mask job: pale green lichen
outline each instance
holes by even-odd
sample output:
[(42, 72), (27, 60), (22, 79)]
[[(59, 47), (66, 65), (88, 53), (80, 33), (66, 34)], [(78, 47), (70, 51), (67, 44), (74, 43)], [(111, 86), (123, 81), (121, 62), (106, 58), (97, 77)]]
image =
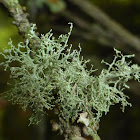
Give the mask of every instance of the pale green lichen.
[[(108, 67), (107, 69), (102, 69), (100, 76), (93, 76), (94, 69), (87, 70), (86, 65), (87, 61), (83, 60), (83, 58), (80, 58), (80, 53), (81, 49), (79, 45), (79, 50), (71, 50), (72, 46), (68, 47), (68, 40), (72, 30), (72, 24), (71, 24), (69, 33), (65, 35), (60, 35), (57, 40), (51, 32), (51, 31), (45, 35), (37, 36), (34, 31), (35, 25), (33, 25), (30, 31), (29, 37), (26, 41), (26, 43), (20, 42), (16, 48), (10, 39), (9, 45), (11, 46), (11, 49), (5, 49), (4, 52), (6, 53), (1, 53), (7, 61), (1, 63), (5, 68), (5, 70), (10, 69), (12, 80), (13, 78), (14, 83), (13, 87), (9, 90), (2, 94), (5, 98), (14, 103), (22, 105), (24, 110), (28, 107), (32, 108), (33, 114), (30, 119), (31, 123), (35, 123), (40, 120), (39, 115), (45, 113), (46, 109), (51, 110), (57, 105), (59, 112), (59, 116), (63, 118), (68, 124), (70, 120), (75, 121), (81, 112), (88, 112), (89, 123), (88, 128), (93, 127), (97, 123), (98, 123), (102, 114), (109, 112), (110, 106), (117, 103), (121, 103), (124, 111), (125, 106), (130, 105), (127, 100), (128, 97), (123, 93), (123, 89), (130, 87), (125, 83), (129, 80), (133, 79), (140, 81), (140, 68), (137, 64), (132, 65), (131, 62), (128, 62), (125, 60), (135, 56), (133, 55), (124, 55), (119, 51), (115, 49), (116, 54), (113, 62), (109, 64), (103, 61)], [(32, 50), (29, 46), (29, 42), (33, 39), (38, 40), (38, 48)], [(17, 62), (19, 63), (15, 66), (11, 63)]]
[(18, 0), (8, 0), (9, 4), (9, 5), (14, 6), (17, 4), (18, 4)]

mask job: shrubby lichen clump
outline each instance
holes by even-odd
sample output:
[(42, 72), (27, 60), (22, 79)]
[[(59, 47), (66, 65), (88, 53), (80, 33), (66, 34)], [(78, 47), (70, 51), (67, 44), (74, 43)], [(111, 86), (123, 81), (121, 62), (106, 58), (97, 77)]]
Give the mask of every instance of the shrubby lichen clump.
[[(1, 63), (5, 68), (5, 70), (10, 69), (11, 77), (14, 81), (14, 86), (9, 90), (3, 93), (4, 98), (8, 99), (14, 103), (22, 105), (23, 109), (26, 109), (28, 107), (32, 108), (33, 114), (30, 119), (31, 123), (38, 122), (40, 114), (44, 114), (46, 110), (52, 110), (56, 105), (59, 110), (59, 114), (67, 123), (71, 120), (75, 121), (77, 118), (79, 113), (83, 112), (87, 112), (89, 120), (89, 126), (94, 126), (94, 124), (98, 122), (103, 113), (109, 112), (110, 106), (117, 103), (121, 103), (124, 111), (125, 106), (130, 105), (127, 100), (128, 97), (123, 93), (123, 89), (130, 87), (125, 83), (129, 80), (133, 79), (140, 81), (140, 67), (135, 64), (130, 64), (132, 63), (125, 60), (135, 56), (131, 55), (124, 55), (119, 51), (115, 49), (116, 54), (114, 59), (111, 64), (104, 62), (108, 67), (107, 69), (102, 69), (100, 76), (93, 76), (94, 69), (87, 70), (86, 65), (87, 61), (84, 60), (80, 55), (81, 49), (79, 45), (79, 50), (72, 50), (68, 45), (68, 40), (72, 30), (72, 24), (69, 33), (65, 35), (60, 35), (57, 40), (51, 32), (51, 31), (45, 35), (37, 36), (34, 31), (35, 25), (33, 25), (30, 32), (29, 37), (26, 41), (26, 43), (20, 42), (17, 47), (13, 46), (12, 41), (8, 42), (12, 49), (5, 49), (3, 54), (1, 53), (7, 61)], [(34, 49), (30, 49), (29, 42), (33, 39), (38, 40), (38, 48)], [(18, 65), (14, 66), (12, 62), (18, 62)]]

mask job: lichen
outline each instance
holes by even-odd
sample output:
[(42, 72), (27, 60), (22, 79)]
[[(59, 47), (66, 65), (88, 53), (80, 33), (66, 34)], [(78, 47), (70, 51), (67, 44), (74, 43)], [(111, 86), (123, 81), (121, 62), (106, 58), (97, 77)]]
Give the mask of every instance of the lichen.
[[(120, 102), (124, 111), (125, 106), (131, 105), (127, 100), (128, 96), (126, 96), (123, 92), (124, 89), (129, 87), (126, 83), (127, 81), (132, 79), (140, 81), (140, 67), (136, 64), (132, 64), (126, 60), (135, 56), (133, 55), (124, 55), (119, 51), (115, 49), (116, 54), (114, 59), (112, 63), (110, 64), (106, 62), (102, 61), (104, 63), (109, 67), (102, 70), (99, 76), (95, 76), (93, 66), (89, 71), (86, 66), (88, 61), (84, 60), (83, 57), (80, 57), (81, 48), (79, 45), (79, 50), (72, 50), (72, 45), (68, 46), (68, 40), (72, 30), (72, 24), (71, 24), (69, 33), (65, 35), (61, 35), (56, 39), (53, 35), (51, 31), (44, 35), (43, 34), (38, 37), (35, 33), (34, 29), (35, 27), (35, 23), (30, 30), (29, 37), (26, 41), (26, 43), (20, 42), (17, 47), (13, 46), (11, 39), (9, 43), (12, 49), (4, 49), (4, 53), (1, 53), (4, 57), (6, 61), (1, 63), (0, 64), (4, 66), (5, 70), (9, 69), (11, 73), (11, 77), (14, 83), (10, 90), (3, 93), (3, 98), (7, 99), (12, 102), (16, 104), (20, 104), (25, 111), (28, 106), (32, 109), (33, 113), (30, 119), (30, 123), (36, 123), (40, 121), (40, 116), (44, 114), (48, 110), (52, 110), (57, 106), (59, 113), (59, 117), (61, 117), (69, 124), (70, 120), (76, 121), (80, 113), (86, 112), (89, 120), (88, 129), (92, 128), (99, 122), (101, 117), (103, 113), (109, 112), (110, 106)], [(32, 39), (36, 39), (38, 42), (38, 48), (34, 49), (31, 49), (29, 44)], [(12, 63), (16, 62), (16, 66)]]

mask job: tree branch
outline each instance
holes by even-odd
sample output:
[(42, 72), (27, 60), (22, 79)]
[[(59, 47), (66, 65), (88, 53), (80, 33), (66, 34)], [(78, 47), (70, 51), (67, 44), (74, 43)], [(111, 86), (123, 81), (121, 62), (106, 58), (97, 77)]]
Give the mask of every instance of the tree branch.
[[(28, 35), (30, 31), (31, 25), (27, 18), (27, 14), (24, 13), (21, 6), (20, 5), (18, 1), (19, 0), (0, 0), (0, 2), (4, 4), (5, 6), (9, 11), (11, 15), (14, 19), (14, 23), (17, 27), (19, 31), (19, 32), (23, 37), (25, 40), (28, 39), (29, 35)], [(66, 140), (68, 136), (69, 137), (73, 140), (86, 140), (86, 139), (82, 137), (81, 130), (80, 132), (81, 128), (78, 125), (74, 126), (71, 124), (70, 125), (71, 129), (63, 130), (66, 132), (66, 136), (65, 138)], [(40, 139), (44, 139), (44, 135), (43, 137), (45, 126), (44, 128), (44, 124), (41, 125), (42, 129), (41, 130), (39, 126), (40, 133), (42, 138)], [(39, 45), (37, 41), (33, 39), (34, 42), (30, 42), (34, 47), (38, 45)], [(96, 134), (97, 139), (95, 140), (100, 140), (99, 136)], [(70, 135), (69, 131), (73, 132)], [(93, 137), (92, 135), (91, 137)]]
[(28, 38), (28, 34), (31, 27), (31, 26), (27, 18), (27, 14), (23, 12), (22, 8), (18, 1), (19, 0), (0, 0), (0, 2), (4, 4), (4, 5), (8, 10), (13, 18), (14, 18), (14, 22), (13, 22), (17, 27), (19, 31), (19, 33), (24, 37), (22, 38), (26, 39)]

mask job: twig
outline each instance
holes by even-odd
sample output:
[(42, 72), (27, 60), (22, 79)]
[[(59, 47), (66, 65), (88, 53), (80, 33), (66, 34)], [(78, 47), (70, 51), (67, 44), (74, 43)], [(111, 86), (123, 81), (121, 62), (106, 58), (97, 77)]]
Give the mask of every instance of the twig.
[(0, 0), (0, 2), (4, 4), (4, 5), (9, 11), (11, 15), (14, 19), (14, 22), (13, 22), (17, 27), (19, 31), (19, 32), (23, 37), (24, 39), (28, 38), (28, 34), (31, 27), (31, 26), (27, 18), (27, 14), (23, 12), (22, 8), (18, 1), (19, 0)]
[(79, 7), (83, 11), (99, 23), (110, 32), (113, 36), (118, 37), (116, 38), (122, 41), (120, 42), (123, 42), (129, 46), (133, 49), (139, 52), (140, 52), (140, 39), (134, 35), (132, 34), (123, 27), (118, 23), (113, 20), (106, 14), (96, 6), (92, 4), (91, 4), (86, 0), (68, 0), (70, 1)]
[[(25, 38), (23, 39), (28, 39), (28, 34), (30, 30), (31, 26), (27, 18), (27, 14), (24, 13), (21, 6), (20, 5), (18, 1), (19, 0), (0, 0), (0, 2), (4, 4), (7, 8), (14, 19), (15, 20), (14, 24), (16, 25), (18, 29), (20, 34)], [(80, 130), (82, 129), (78, 126), (79, 125), (73, 126), (71, 123), (70, 126), (71, 129), (70, 129), (65, 132), (71, 131), (72, 133), (70, 134), (70, 138), (74, 140), (87, 140), (80, 135), (82, 135)], [(41, 127), (39, 125), (39, 128), (38, 128), (40, 132), (41, 139), (44, 139), (44, 133), (45, 129), (44, 124), (41, 124)], [(39, 45), (37, 43), (37, 41), (36, 39), (34, 43), (31, 44), (35, 45)], [(69, 133), (67, 133), (66, 134), (69, 138)], [(41, 128), (42, 127), (42, 130)]]
[[(133, 53), (136, 54), (135, 60), (139, 62), (140, 62), (139, 53), (139, 51), (132, 49), (133, 43), (129, 44), (123, 41), (123, 39), (117, 36), (108, 30), (103, 28), (100, 24), (96, 23), (87, 23), (89, 22), (76, 15), (76, 13), (70, 12), (68, 10), (64, 10), (66, 11), (61, 14), (67, 19), (69, 19), (75, 23), (80, 29), (77, 33), (75, 29), (73, 32), (74, 34), (83, 38), (86, 40), (90, 40), (95, 41), (102, 45), (104, 45), (108, 47), (114, 47), (120, 50), (121, 50), (126, 53), (131, 54)], [(61, 31), (63, 28), (64, 27), (60, 28), (61, 27), (57, 28)], [(57, 26), (53, 27), (56, 28), (56, 27)]]

